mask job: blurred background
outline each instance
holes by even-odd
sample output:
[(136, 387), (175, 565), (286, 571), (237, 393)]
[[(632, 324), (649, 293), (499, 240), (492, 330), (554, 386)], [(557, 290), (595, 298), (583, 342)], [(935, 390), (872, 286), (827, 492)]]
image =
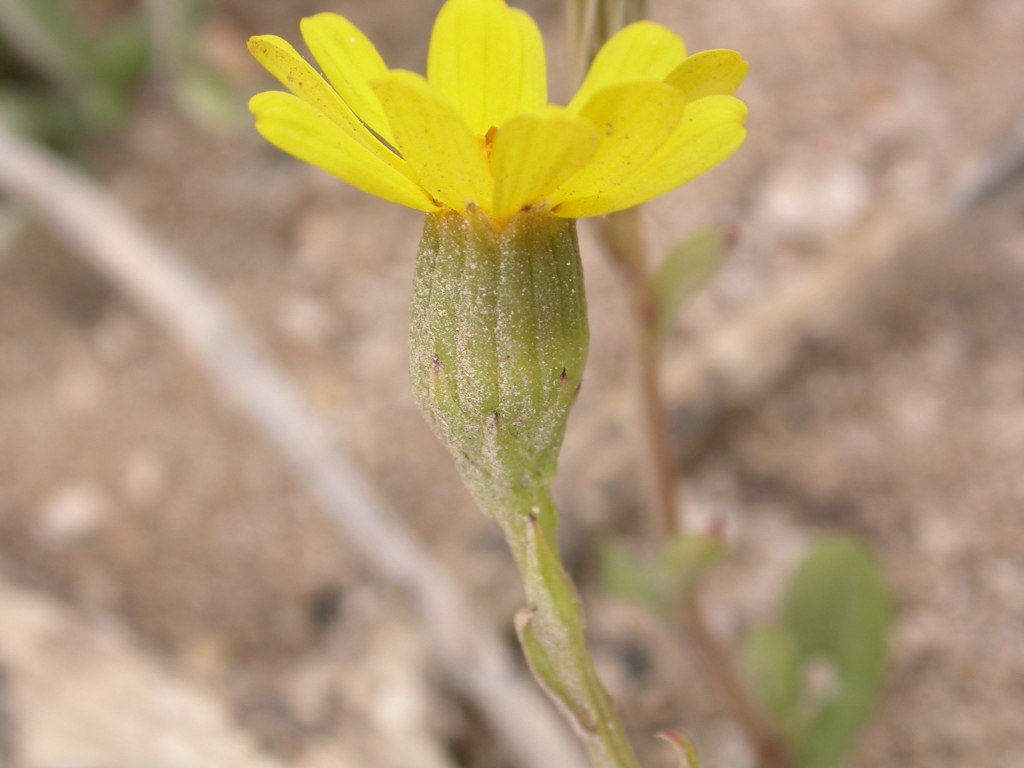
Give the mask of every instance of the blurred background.
[[(643, 209), (654, 259), (698, 232), (724, 227), (729, 252), (708, 286), (685, 305), (665, 342), (665, 378), (690, 525), (723, 529), (733, 554), (709, 576), (702, 598), (714, 633), (731, 643), (774, 616), (793, 567), (822, 532), (849, 531), (871, 543), (895, 596), (890, 669), (878, 703), (848, 763), (851, 768), (1007, 768), (1024, 764), (1024, 102), (1024, 5), (1018, 0), (652, 0), (651, 17), (683, 34), (691, 50), (732, 47), (750, 60), (748, 142), (729, 163)], [(59, 188), (26, 206), (17, 182), (0, 170), (0, 765), (8, 768), (501, 767), (515, 764), (471, 703), (439, 673), (416, 612), (373, 572), (264, 435), (211, 385), (207, 372), (137, 301), (47, 223), (64, 202)], [(437, 0), (0, 0), (0, 114), (5, 124), (84, 171), (223, 296), (310, 401), (329, 433), (507, 639), (522, 594), (499, 533), (476, 509), (412, 402), (406, 370), (406, 321), (421, 215), (367, 196), (268, 147), (254, 132), (244, 105), (249, 95), (275, 86), (244, 49), (250, 34), (276, 33), (297, 43), (299, 18), (325, 9), (345, 14), (370, 36), (391, 66), (422, 70)], [(556, 495), (565, 513), (562, 547), (584, 595), (597, 662), (648, 767), (672, 764), (649, 734), (674, 727), (694, 739), (708, 768), (750, 768), (753, 754), (682, 643), (602, 587), (597, 552), (608, 537), (639, 535), (647, 493), (637, 422), (629, 315), (622, 282), (588, 222), (581, 229), (591, 311), (593, 357), (570, 426)], [(554, 100), (569, 94), (564, 6), (554, 0), (523, 2), (545, 30)]]

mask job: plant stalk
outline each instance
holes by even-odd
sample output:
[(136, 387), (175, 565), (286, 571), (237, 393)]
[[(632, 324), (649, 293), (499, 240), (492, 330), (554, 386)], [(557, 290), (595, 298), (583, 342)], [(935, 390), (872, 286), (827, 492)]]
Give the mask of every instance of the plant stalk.
[(652, 493), (651, 504), (652, 514), (648, 516), (647, 535), (652, 550), (658, 551), (664, 542), (684, 528), (677, 489), (676, 460), (668, 427), (667, 411), (660, 385), (661, 349), (659, 341), (659, 305), (648, 272), (639, 209), (633, 208), (604, 218), (602, 231), (603, 239), (620, 268), (628, 293), (633, 314), (638, 386), (642, 423), (650, 468)]
[(578, 593), (562, 562), (556, 541), (558, 514), (547, 488), (518, 493), (510, 507), (493, 511), (503, 530), (519, 570), (526, 594), (527, 606), (516, 616), (516, 629), (533, 674), (572, 725), (596, 768), (637, 768), (637, 761), (612, 701), (597, 675), (585, 638), (585, 621)]
[[(676, 481), (676, 460), (669, 425), (669, 413), (660, 381), (661, 351), (659, 336), (659, 309), (646, 259), (639, 209), (635, 208), (607, 217), (604, 221), (602, 233), (605, 242), (621, 271), (629, 293), (635, 328), (638, 372), (637, 381), (654, 491), (648, 535), (654, 551), (658, 551), (673, 537), (683, 532), (684, 528)], [(742, 726), (757, 754), (760, 768), (794, 768), (787, 745), (751, 698), (737, 673), (729, 653), (714, 637), (707, 626), (696, 589), (691, 587), (683, 597), (677, 610), (680, 625), (694, 646), (735, 720)]]

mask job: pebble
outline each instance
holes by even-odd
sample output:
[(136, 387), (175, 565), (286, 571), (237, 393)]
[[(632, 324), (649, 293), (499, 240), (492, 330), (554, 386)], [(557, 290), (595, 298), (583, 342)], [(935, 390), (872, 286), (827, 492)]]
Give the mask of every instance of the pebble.
[(865, 211), (869, 200), (870, 186), (865, 172), (853, 163), (842, 159), (816, 158), (802, 158), (781, 166), (768, 186), (760, 205), (759, 218), (765, 219), (782, 234), (793, 237), (816, 237), (845, 230), (855, 223)]
[(53, 546), (65, 546), (79, 543), (98, 532), (111, 516), (112, 504), (110, 497), (99, 485), (89, 482), (78, 482), (59, 488), (46, 498), (40, 506), (33, 534), (41, 543)]

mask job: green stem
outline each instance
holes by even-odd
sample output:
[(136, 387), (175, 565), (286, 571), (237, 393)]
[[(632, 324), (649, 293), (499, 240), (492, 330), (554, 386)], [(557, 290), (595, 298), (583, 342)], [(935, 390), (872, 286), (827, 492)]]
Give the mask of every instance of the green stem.
[(563, 565), (556, 541), (558, 514), (547, 488), (518, 493), (511, 503), (493, 514), (502, 527), (519, 569), (526, 594), (527, 606), (517, 616), (516, 625), (520, 640), (534, 676), (570, 721), (586, 748), (595, 768), (637, 768), (637, 762), (611, 699), (599, 679), (585, 640), (585, 622), (578, 593)]
[[(623, 271), (630, 294), (636, 320), (640, 395), (655, 491), (651, 517), (655, 523), (649, 526), (653, 551), (659, 551), (672, 537), (680, 535), (683, 529), (676, 484), (676, 462), (669, 427), (668, 409), (659, 379), (661, 360), (658, 333), (657, 302), (646, 261), (638, 210), (634, 208), (605, 218), (602, 231), (606, 245)], [(761, 768), (792, 768), (793, 764), (785, 741), (750, 697), (737, 672), (730, 654), (710, 632), (695, 589), (689, 589), (678, 607), (681, 623), (735, 718), (744, 729), (757, 752)]]

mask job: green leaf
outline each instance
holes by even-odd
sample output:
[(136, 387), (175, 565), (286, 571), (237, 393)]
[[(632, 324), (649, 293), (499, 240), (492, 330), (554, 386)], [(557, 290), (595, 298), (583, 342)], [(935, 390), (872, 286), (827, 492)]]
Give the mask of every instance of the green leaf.
[(19, 38), (13, 46), (20, 56), (28, 54), (27, 64), (40, 67), (42, 75), (52, 78), (64, 85), (78, 80), (78, 71), (83, 67), (84, 41), (72, 12), (71, 3), (66, 0), (5, 0), (11, 5), (2, 17), (4, 23), (0, 25), (0, 36), (9, 37), (13, 35)]
[(666, 609), (662, 586), (650, 565), (636, 554), (628, 544), (621, 540), (609, 540), (603, 546), (601, 552), (601, 565), (600, 570), (604, 589), (617, 596), (644, 606), (656, 614), (663, 615)]
[(721, 537), (703, 534), (680, 534), (666, 543), (655, 563), (640, 556), (624, 541), (608, 541), (602, 549), (601, 571), (604, 588), (614, 594), (644, 606), (656, 614), (667, 617), (671, 607), (679, 602), (705, 572), (724, 557), (726, 551), (724, 542)]
[(81, 132), (80, 121), (73, 105), (56, 93), (34, 88), (0, 87), (0, 111), (11, 124), (19, 130), (34, 136), (47, 144), (61, 148), (68, 147)]
[(111, 85), (125, 89), (132, 87), (146, 72), (150, 56), (150, 46), (145, 26), (139, 18), (129, 18), (110, 30), (93, 44), (89, 53), (89, 66), (95, 76)]
[(665, 545), (659, 564), (659, 576), (666, 599), (675, 601), (681, 598), (709, 568), (722, 560), (726, 553), (725, 543), (721, 536), (705, 534), (682, 534), (676, 536)]
[(797, 728), (802, 682), (800, 661), (792, 635), (785, 626), (770, 626), (752, 632), (746, 640), (742, 653), (742, 669), (756, 698), (783, 733), (792, 738)]
[(237, 97), (237, 93), (211, 70), (198, 66), (192, 66), (185, 69), (179, 77), (175, 93), (177, 102), (188, 116), (203, 126), (211, 129), (226, 128), (240, 124), (249, 119), (248, 113)]
[(820, 670), (835, 672), (832, 689), (815, 696), (813, 690), (805, 692), (806, 717), (796, 744), (800, 768), (834, 768), (849, 750), (869, 713), (883, 679), (887, 658), (887, 639), (891, 609), (889, 593), (883, 573), (871, 553), (862, 542), (847, 536), (831, 536), (819, 542), (797, 572), (789, 592), (784, 621), (807, 676), (817, 664)]
[(726, 232), (721, 228), (710, 228), (700, 232), (677, 246), (668, 254), (654, 276), (653, 283), (659, 306), (659, 327), (662, 334), (667, 333), (675, 323), (678, 313), (687, 300), (709, 283), (720, 267), (726, 252)]

